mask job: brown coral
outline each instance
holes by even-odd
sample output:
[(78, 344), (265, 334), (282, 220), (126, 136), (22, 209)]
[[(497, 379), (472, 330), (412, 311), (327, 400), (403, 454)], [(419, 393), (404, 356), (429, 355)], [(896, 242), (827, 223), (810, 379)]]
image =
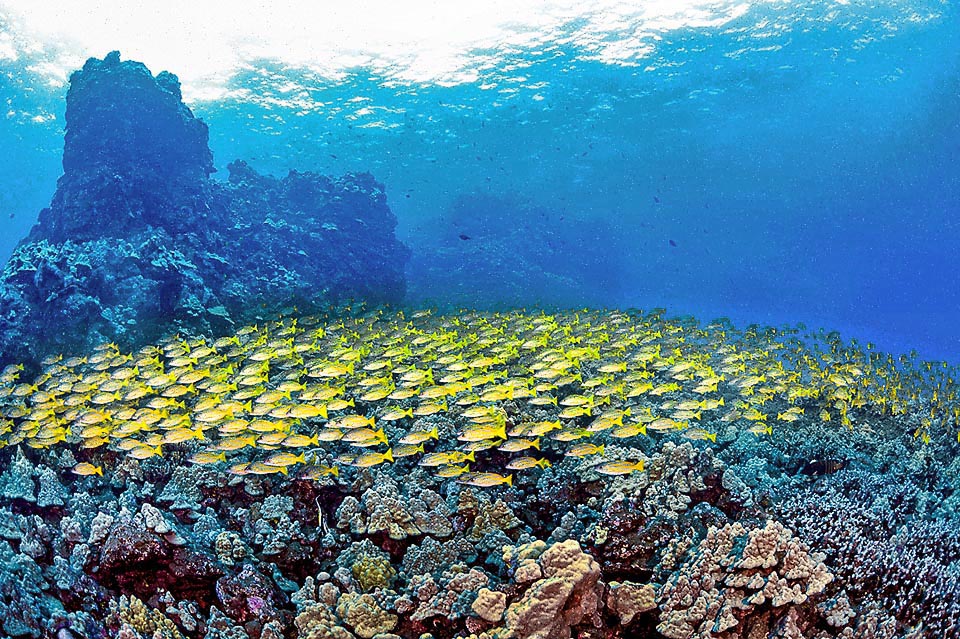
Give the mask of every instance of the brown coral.
[(160, 611), (149, 607), (136, 597), (132, 596), (121, 595), (118, 601), (110, 601), (111, 615), (119, 625), (128, 627), (143, 636), (159, 639), (183, 639), (175, 624)]
[[(661, 610), (659, 632), (670, 639), (710, 639), (734, 636), (730, 633), (752, 614), (755, 608), (766, 604), (773, 609), (804, 604), (810, 596), (821, 592), (833, 578), (823, 563), (823, 555), (813, 553), (778, 522), (768, 521), (764, 527), (748, 530), (740, 523), (728, 524), (720, 528), (712, 527), (679, 573), (671, 578), (662, 590), (660, 597)], [(790, 625), (797, 616), (788, 608), (777, 614), (781, 622)]]
[(544, 578), (534, 581), (518, 601), (510, 605), (506, 612), (506, 636), (528, 639), (557, 639), (569, 637), (571, 627), (589, 620), (598, 625), (599, 610), (601, 606), (600, 567), (589, 554), (582, 551), (577, 540), (568, 540), (549, 547), (539, 556), (538, 563)]
[(384, 610), (370, 594), (364, 594), (348, 593), (341, 596), (337, 605), (337, 613), (353, 630), (355, 634), (363, 639), (370, 639), (376, 635), (389, 632), (396, 626), (399, 617)]
[(625, 626), (630, 624), (636, 615), (656, 608), (656, 590), (652, 584), (639, 584), (627, 581), (622, 583), (616, 582), (611, 582), (607, 596), (607, 607), (620, 618), (621, 624)]

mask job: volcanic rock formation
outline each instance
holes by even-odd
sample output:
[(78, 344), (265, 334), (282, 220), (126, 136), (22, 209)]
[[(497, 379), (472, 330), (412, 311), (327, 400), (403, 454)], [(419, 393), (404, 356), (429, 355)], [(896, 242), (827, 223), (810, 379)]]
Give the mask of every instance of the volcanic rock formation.
[(227, 182), (213, 180), (214, 167), (206, 125), (182, 102), (178, 77), (165, 71), (154, 77), (142, 63), (121, 60), (117, 51), (100, 60), (93, 58), (71, 76), (67, 101), (63, 171), (50, 207), (41, 211), (38, 223), (16, 249), (0, 277), (0, 363), (37, 360), (45, 354), (85, 349), (107, 340), (133, 347), (166, 332), (213, 333), (235, 322), (255, 320), (285, 306), (319, 306), (351, 298), (386, 304), (400, 301), (405, 293), (404, 266), (410, 253), (395, 237), (396, 218), (387, 205), (383, 187), (368, 174), (351, 174), (335, 179), (312, 173), (291, 172), (283, 180), (259, 174), (240, 160), (229, 165)]

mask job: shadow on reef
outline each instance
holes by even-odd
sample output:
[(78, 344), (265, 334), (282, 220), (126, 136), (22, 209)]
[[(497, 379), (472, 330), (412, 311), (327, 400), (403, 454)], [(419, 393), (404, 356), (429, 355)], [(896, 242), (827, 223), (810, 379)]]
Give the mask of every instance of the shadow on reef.
[(191, 334), (220, 333), (234, 325), (259, 319), (282, 307), (314, 308), (352, 298), (378, 303), (398, 303), (405, 293), (404, 266), (410, 253), (395, 237), (396, 218), (387, 205), (383, 187), (368, 174), (348, 174), (338, 179), (293, 171), (283, 179), (260, 175), (240, 160), (229, 165), (227, 182), (211, 180), (214, 169), (206, 125), (183, 104), (177, 77), (165, 71), (154, 77), (142, 63), (122, 61), (115, 51), (102, 60), (92, 59), (71, 76), (67, 99), (63, 170), (49, 208), (42, 210), (37, 224), (15, 250), (0, 278), (0, 363), (37, 361), (48, 353), (86, 350), (98, 343), (111, 340), (131, 347), (178, 330)]

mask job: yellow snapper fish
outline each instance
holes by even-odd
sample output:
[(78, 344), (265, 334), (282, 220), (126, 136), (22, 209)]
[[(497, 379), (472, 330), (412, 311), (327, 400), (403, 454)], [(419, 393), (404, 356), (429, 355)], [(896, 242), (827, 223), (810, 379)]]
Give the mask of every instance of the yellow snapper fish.
[(389, 422), (396, 421), (406, 418), (411, 418), (414, 416), (413, 409), (404, 409), (396, 408), (389, 411), (380, 417), (380, 420)]
[(215, 445), (215, 449), (222, 451), (232, 451), (239, 450), (246, 447), (253, 447), (257, 445), (258, 435), (248, 435), (246, 436), (237, 436), (220, 439)]
[(344, 436), (344, 431), (336, 428), (325, 428), (314, 435), (319, 441), (327, 442), (338, 441)]
[[(279, 443), (284, 447), (297, 448), (311, 446), (317, 446), (319, 443), (319, 437), (316, 433), (312, 436), (294, 433), (296, 434), (285, 435)], [(284, 433), (277, 433), (278, 437)]]
[(419, 453), (424, 453), (424, 444), (419, 442), (419, 445), (411, 443), (401, 443), (393, 448), (393, 454), (394, 458), (401, 458), (413, 456)]
[[(347, 409), (345, 408), (355, 407), (355, 401), (352, 399), (344, 399), (334, 399), (329, 401), (325, 406), (328, 411), (339, 411)], [(387, 395), (385, 393), (383, 396), (369, 399), (364, 396), (364, 401), (375, 401), (381, 399)]]
[(498, 439), (487, 439), (473, 442), (469, 442), (461, 446), (461, 449), (468, 452), (472, 451), (477, 452), (491, 449), (499, 445), (504, 440)]
[(287, 452), (283, 452), (279, 453), (276, 453), (263, 460), (264, 465), (276, 467), (287, 467), (299, 463), (304, 463), (306, 462), (304, 454), (297, 455)]
[(419, 416), (428, 416), (440, 412), (448, 410), (447, 402), (441, 403), (431, 403), (418, 405), (413, 411), (414, 415)]
[(666, 431), (679, 430), (686, 427), (686, 423), (682, 421), (678, 421), (670, 418), (660, 417), (646, 425), (648, 430), (659, 431)]
[(552, 464), (545, 458), (538, 459), (533, 457), (526, 456), (513, 459), (508, 463), (506, 464), (505, 468), (512, 470), (523, 470), (536, 467), (543, 468), (550, 467)]
[(475, 453), (472, 451), (466, 454), (460, 451), (446, 451), (444, 452), (438, 452), (425, 455), (419, 460), (418, 464), (425, 467), (438, 466), (461, 463), (465, 461), (475, 462)]
[(312, 419), (318, 417), (324, 419), (328, 419), (328, 406), (324, 404), (314, 405), (316, 404), (297, 404), (288, 410), (288, 416), (297, 419)]
[(565, 456), (578, 457), (582, 457), (592, 455), (602, 455), (604, 452), (604, 444), (598, 445), (590, 443), (583, 443), (574, 446), (565, 452)]
[(582, 416), (591, 416), (592, 410), (590, 405), (584, 405), (582, 406), (574, 406), (568, 407), (561, 411), (558, 416), (563, 419), (573, 419)]
[(642, 472), (644, 469), (644, 460), (634, 461), (624, 460), (622, 461), (615, 461), (607, 462), (593, 468), (597, 472), (604, 475), (614, 476), (630, 474), (634, 472)]
[(167, 431), (163, 436), (163, 444), (175, 444), (180, 443), (194, 439), (202, 440), (206, 439), (202, 428), (191, 430), (187, 428), (179, 428)]
[(791, 422), (797, 422), (800, 418), (800, 413), (796, 412), (791, 409), (787, 411), (778, 413), (777, 416), (778, 421)]
[(647, 424), (627, 424), (614, 429), (611, 433), (611, 437), (619, 439), (625, 439), (640, 435), (647, 435)]
[(195, 464), (204, 465), (213, 464), (226, 461), (226, 456), (224, 452), (217, 453), (206, 451), (201, 451), (189, 456), (188, 461)]
[(763, 422), (755, 422), (747, 431), (751, 433), (758, 437), (764, 434), (768, 435), (772, 435), (773, 431), (773, 427)]
[(378, 465), (386, 461), (392, 462), (394, 461), (393, 450), (389, 448), (383, 454), (374, 452), (361, 454), (354, 459), (350, 465), (360, 468), (371, 467)]
[(144, 460), (152, 457), (159, 456), (163, 453), (160, 445), (152, 446), (146, 444), (142, 444), (128, 450), (127, 456), (140, 460)]
[(340, 429), (354, 429), (375, 426), (375, 418), (358, 415), (349, 415), (330, 421), (326, 426)]
[(413, 444), (413, 445), (428, 441), (430, 439), (438, 440), (439, 438), (438, 428), (435, 425), (433, 429), (429, 430), (412, 431), (403, 436), (399, 441), (402, 444)]
[(539, 406), (551, 406), (549, 405), (558, 406), (558, 400), (556, 396), (550, 395), (541, 395), (530, 398), (528, 403), (532, 405)]
[(526, 434), (530, 436), (541, 437), (553, 431), (562, 429), (563, 427), (562, 423), (558, 420), (554, 421), (546, 421), (536, 422), (530, 425), (529, 429)]
[(501, 424), (498, 426), (487, 425), (477, 426), (468, 426), (464, 428), (461, 434), (457, 437), (458, 441), (471, 442), (489, 439), (507, 439), (505, 424)]
[(475, 473), (460, 479), (459, 482), (468, 485), (478, 487), (491, 487), (499, 485), (503, 485), (512, 486), (513, 482), (513, 474), (505, 476), (496, 473), (488, 472), (482, 473)]
[(274, 466), (261, 462), (253, 462), (246, 466), (244, 472), (247, 473), (261, 475), (266, 475), (279, 473), (284, 475), (288, 474), (287, 468), (283, 466)]
[(549, 438), (555, 441), (568, 442), (592, 436), (594, 434), (590, 431), (582, 428), (572, 428), (566, 427), (558, 431), (552, 432), (549, 436)]
[(382, 428), (378, 430), (374, 430), (370, 428), (358, 428), (346, 432), (342, 437), (341, 441), (352, 443), (368, 441), (369, 440), (375, 440), (384, 444), (388, 443), (386, 434)]
[(695, 428), (694, 429), (684, 430), (683, 435), (686, 439), (716, 442), (717, 434), (701, 428)]
[(317, 465), (309, 466), (303, 469), (299, 476), (302, 479), (314, 480), (315, 481), (325, 476), (339, 477), (339, 467), (335, 466)]
[(436, 476), (443, 478), (452, 478), (460, 476), (470, 472), (470, 463), (466, 463), (461, 466), (453, 465), (444, 465), (439, 467), (436, 472)]
[(94, 466), (93, 464), (86, 462), (80, 462), (72, 468), (72, 473), (82, 476), (98, 475), (102, 477), (103, 475), (103, 471), (102, 466)]
[(540, 438), (529, 439), (527, 438), (516, 438), (508, 440), (499, 446), (498, 449), (503, 452), (519, 452), (531, 448), (540, 449)]

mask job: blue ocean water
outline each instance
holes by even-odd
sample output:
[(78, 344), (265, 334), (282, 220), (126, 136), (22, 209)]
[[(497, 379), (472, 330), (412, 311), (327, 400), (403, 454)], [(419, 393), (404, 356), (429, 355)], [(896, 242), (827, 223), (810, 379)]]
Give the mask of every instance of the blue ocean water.
[[(261, 172), (283, 175), (291, 168), (334, 174), (367, 170), (383, 183), (403, 241), (414, 251), (409, 280), (411, 304), (442, 302), (446, 296), (470, 306), (534, 305), (666, 307), (671, 313), (729, 317), (738, 323), (796, 324), (833, 329), (894, 352), (915, 349), (925, 358), (960, 361), (960, 226), (957, 221), (960, 198), (960, 27), (955, 6), (945, 2), (687, 3), (680, 9), (620, 3), (584, 12), (566, 6), (540, 21), (536, 5), (521, 17), (496, 4), (497, 30), (467, 47), (458, 40), (443, 50), (400, 33), (375, 54), (362, 50), (366, 42), (327, 42), (306, 56), (288, 55), (284, 37), (300, 45), (327, 16), (311, 14), (303, 25), (265, 25), (281, 35), (219, 66), (193, 21), (192, 39), (168, 45), (139, 45), (134, 33), (89, 38), (67, 9), (46, 15), (12, 2), (0, 2), (0, 90), (7, 110), (0, 123), (0, 259), (5, 260), (48, 203), (60, 172), (66, 76), (86, 59), (119, 48), (126, 57), (180, 74), (187, 104), (210, 126), (210, 143), (219, 169), (239, 157)], [(561, 283), (518, 276), (510, 258), (527, 249), (564, 278)], [(179, 32), (173, 13), (157, 17), (167, 35)], [(370, 24), (383, 24), (371, 8)], [(220, 35), (234, 23), (224, 18)]]

